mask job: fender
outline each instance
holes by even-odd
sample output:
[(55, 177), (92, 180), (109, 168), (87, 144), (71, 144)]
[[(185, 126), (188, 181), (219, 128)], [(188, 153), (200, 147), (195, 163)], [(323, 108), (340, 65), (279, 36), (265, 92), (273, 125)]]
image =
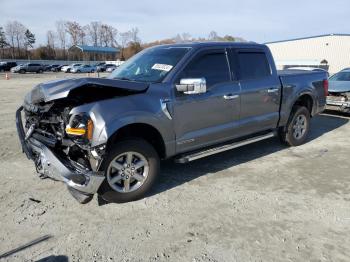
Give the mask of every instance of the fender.
[[(299, 88), (295, 86), (292, 86), (294, 87), (290, 87), (294, 90), (287, 95), (283, 92), (283, 99), (285, 99), (282, 103), (281, 105), (280, 118), (279, 126), (285, 126), (289, 119), (293, 106), (300, 97), (304, 95), (309, 95), (312, 99), (313, 103), (312, 106), (311, 115), (314, 115), (315, 110), (317, 107), (317, 100), (313, 91), (312, 88)], [(292, 97), (292, 99), (288, 99), (288, 97)]]
[(157, 114), (155, 115), (147, 112), (141, 111), (131, 111), (126, 114), (115, 118), (110, 121), (105, 123), (104, 127), (101, 131), (98, 140), (99, 144), (107, 142), (117, 131), (126, 126), (132, 124), (145, 124), (150, 126), (157, 130), (160, 134), (165, 144), (166, 156), (170, 156), (175, 154), (175, 135), (174, 131), (172, 127), (172, 122), (162, 113)]

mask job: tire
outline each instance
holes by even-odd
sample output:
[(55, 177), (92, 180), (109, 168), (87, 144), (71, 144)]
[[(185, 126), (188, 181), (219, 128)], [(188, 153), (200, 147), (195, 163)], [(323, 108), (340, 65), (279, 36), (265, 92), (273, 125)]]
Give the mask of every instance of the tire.
[(22, 69), (18, 71), (20, 72), (19, 73), (23, 74), (27, 72), (23, 69)]
[(39, 73), (43, 73), (43, 70), (41, 69), (40, 68)]
[(304, 144), (307, 139), (310, 129), (310, 123), (311, 118), (309, 110), (305, 107), (301, 106), (295, 106), (292, 110), (291, 114), (288, 121), (287, 126), (282, 130), (280, 130), (279, 135), (282, 142), (290, 146), (298, 146)]
[[(107, 202), (121, 203), (133, 201), (143, 198), (145, 195), (151, 188), (155, 181), (160, 169), (160, 162), (159, 157), (153, 146), (143, 139), (135, 138), (130, 138), (130, 139), (118, 142), (115, 144), (108, 154), (102, 166), (106, 178), (99, 190), (99, 195)], [(137, 168), (137, 164), (142, 167)], [(127, 180), (129, 183), (125, 184)]]
[(76, 73), (81, 73), (81, 71), (79, 70), (77, 70)]

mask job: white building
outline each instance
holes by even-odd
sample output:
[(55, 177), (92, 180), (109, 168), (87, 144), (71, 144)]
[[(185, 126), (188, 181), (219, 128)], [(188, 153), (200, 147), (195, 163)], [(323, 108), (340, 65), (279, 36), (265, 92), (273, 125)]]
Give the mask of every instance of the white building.
[(329, 34), (327, 35), (323, 35), (287, 40), (265, 43), (270, 49), (274, 57), (278, 69), (287, 68), (293, 66), (310, 66), (327, 68), (331, 74), (339, 71), (344, 68), (350, 67), (350, 34)]

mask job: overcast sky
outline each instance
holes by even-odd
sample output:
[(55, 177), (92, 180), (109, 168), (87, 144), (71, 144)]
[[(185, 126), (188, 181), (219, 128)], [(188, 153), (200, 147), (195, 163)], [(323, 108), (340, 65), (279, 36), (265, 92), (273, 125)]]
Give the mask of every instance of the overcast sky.
[(330, 33), (350, 33), (350, 0), (335, 0), (331, 1), (311, 0), (231, 0), (151, 0), (127, 1), (97, 0), (93, 1), (82, 0), (0, 0), (0, 26), (4, 26), (8, 21), (17, 20), (21, 22), (35, 34), (38, 42), (45, 42), (46, 30), (55, 30), (55, 20), (74, 20), (83, 25), (93, 21), (101, 21), (113, 25), (120, 31), (125, 31), (133, 27), (138, 27), (140, 31), (140, 36), (143, 42), (173, 37), (178, 33), (187, 32), (194, 37), (206, 37), (211, 30), (217, 31), (219, 35), (227, 34), (242, 37), (250, 41), (262, 42), (314, 35)]

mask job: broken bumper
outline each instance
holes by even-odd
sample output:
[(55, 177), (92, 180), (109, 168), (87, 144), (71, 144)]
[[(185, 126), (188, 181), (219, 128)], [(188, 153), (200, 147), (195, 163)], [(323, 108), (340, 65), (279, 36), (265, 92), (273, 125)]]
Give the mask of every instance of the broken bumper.
[(348, 101), (339, 101), (331, 99), (327, 99), (326, 109), (339, 111), (344, 112), (350, 112), (350, 102)]
[(79, 202), (84, 203), (90, 201), (93, 194), (97, 193), (98, 190), (105, 178), (102, 173), (83, 169), (75, 165), (71, 162), (58, 156), (48, 147), (39, 141), (31, 137), (27, 139), (24, 131), (21, 114), (23, 107), (20, 107), (16, 113), (16, 125), (19, 138), (23, 151), (29, 159), (32, 159), (35, 163), (38, 173), (56, 180), (66, 183), (70, 192)]

